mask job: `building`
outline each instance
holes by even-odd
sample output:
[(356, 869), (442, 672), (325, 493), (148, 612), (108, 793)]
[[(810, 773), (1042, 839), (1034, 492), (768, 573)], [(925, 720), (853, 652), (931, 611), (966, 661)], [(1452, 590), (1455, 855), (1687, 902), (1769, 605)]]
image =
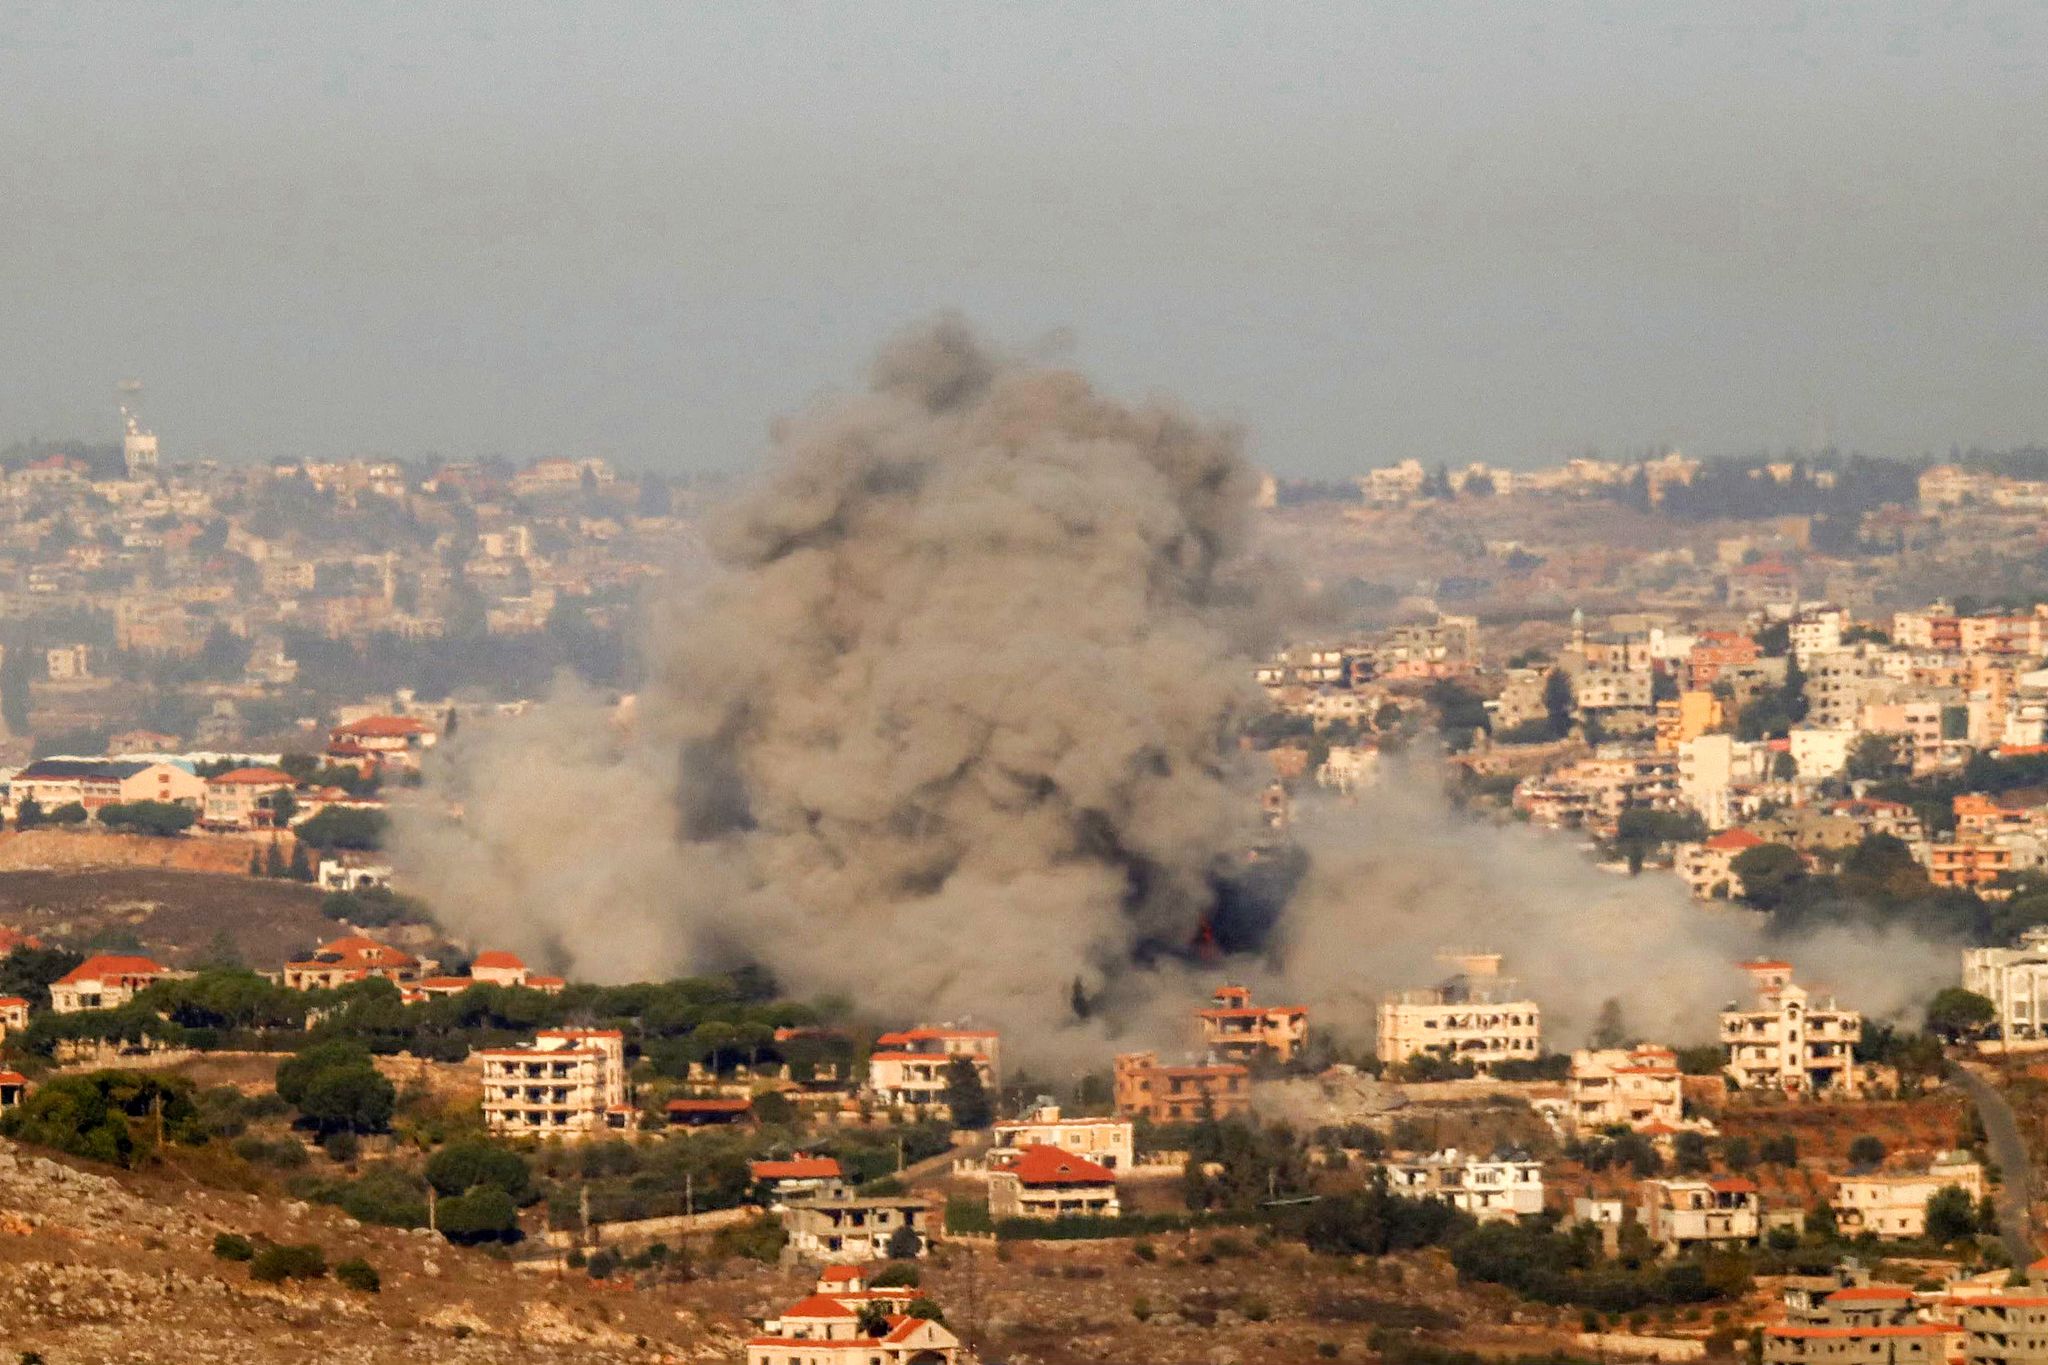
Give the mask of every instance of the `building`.
[(994, 1030), (948, 1026), (925, 1026), (882, 1034), (876, 1038), (876, 1050), (885, 1052), (892, 1051), (945, 1057), (966, 1056), (979, 1059), (985, 1072), (985, 1083), (992, 1087), (1000, 1087), (1001, 1059), (1000, 1034)]
[(771, 1209), (779, 1210), (790, 1199), (844, 1191), (846, 1186), (843, 1170), (836, 1158), (814, 1157), (800, 1153), (790, 1158), (750, 1162), (750, 1178), (762, 1194)]
[(45, 813), (67, 804), (81, 804), (89, 813), (110, 804), (124, 804), (145, 801), (174, 802), (201, 809), (206, 797), (206, 783), (195, 774), (175, 764), (143, 760), (80, 759), (51, 758), (34, 761), (8, 781), (10, 800), (18, 807), (23, 801), (34, 800)]
[(1254, 1006), (1249, 989), (1241, 985), (1223, 985), (1215, 991), (1210, 1007), (1195, 1011), (1207, 1050), (1232, 1061), (1247, 1062), (1266, 1056), (1283, 1064), (1293, 1059), (1307, 1040), (1307, 1009), (1301, 1005)]
[(1388, 1065), (1404, 1064), (1419, 1057), (1433, 1057), (1445, 1062), (1470, 1064), (1477, 1073), (1489, 1073), (1498, 1063), (1514, 1060), (1534, 1061), (1541, 1055), (1540, 1006), (1531, 999), (1517, 998), (1514, 981), (1499, 977), (1499, 954), (1467, 954), (1444, 959), (1460, 967), (1459, 973), (1436, 987), (1401, 992), (1383, 999), (1378, 1009), (1378, 1057)]
[(959, 1340), (940, 1323), (907, 1315), (907, 1310), (919, 1291), (908, 1288), (869, 1289), (864, 1271), (854, 1266), (828, 1266), (820, 1276), (814, 1293), (764, 1321), (761, 1333), (746, 1342), (746, 1365), (954, 1365), (962, 1358)]
[(1740, 877), (1735, 873), (1733, 863), (1745, 852), (1764, 845), (1767, 841), (1749, 830), (1732, 828), (1720, 832), (1703, 841), (1679, 845), (1674, 852), (1674, 869), (1697, 900), (1739, 898), (1743, 890)]
[(1541, 1163), (1521, 1154), (1504, 1154), (1486, 1158), (1461, 1153), (1455, 1148), (1385, 1163), (1388, 1192), (1406, 1198), (1438, 1198), (1482, 1221), (1512, 1221), (1541, 1214), (1545, 1202)]
[(1791, 965), (1780, 961), (1759, 961), (1742, 964), (1756, 985), (1757, 999), (1753, 1008), (1745, 1010), (1731, 1004), (1720, 1016), (1720, 1035), (1728, 1056), (1725, 1072), (1739, 1088), (1802, 1095), (1852, 1092), (1855, 1088), (1853, 1049), (1861, 1034), (1861, 1013), (1839, 1007), (1832, 998), (1818, 1003), (1793, 981)]
[(1064, 1117), (1058, 1104), (1042, 1096), (1031, 1111), (1022, 1119), (997, 1122), (993, 1125), (991, 1159), (1038, 1144), (1058, 1148), (1092, 1160), (1113, 1172), (1129, 1170), (1134, 1161), (1134, 1124), (1126, 1117)]
[(1674, 1051), (1650, 1045), (1639, 1045), (1631, 1049), (1578, 1050), (1573, 1053), (1567, 1080), (1567, 1120), (1573, 1132), (1584, 1137), (1617, 1126), (1639, 1131), (1657, 1127), (1678, 1128), (1683, 1121), (1682, 1077)]
[(1080, 1216), (1113, 1218), (1121, 1215), (1114, 1172), (1098, 1163), (1050, 1145), (1032, 1144), (990, 1155), (989, 1210), (994, 1218), (1023, 1217), (1045, 1219)]
[(366, 752), (377, 764), (416, 770), (424, 751), (433, 747), (439, 736), (430, 724), (413, 717), (379, 715), (366, 717), (335, 727), (330, 733), (330, 754), (339, 750), (350, 759)]
[(1115, 1108), (1119, 1115), (1162, 1123), (1192, 1122), (1211, 1117), (1222, 1119), (1250, 1113), (1249, 1072), (1242, 1064), (1209, 1062), (1196, 1065), (1162, 1066), (1153, 1052), (1118, 1054), (1113, 1065)]
[(1730, 1176), (1707, 1179), (1644, 1180), (1639, 1187), (1638, 1219), (1652, 1240), (1669, 1251), (1679, 1251), (1698, 1244), (1753, 1244), (1759, 1238), (1762, 1220), (1757, 1185), (1744, 1178)]
[(2023, 932), (2013, 947), (1965, 949), (1962, 953), (1963, 988), (1991, 1000), (1996, 1010), (2002, 1037), (2013, 1040), (2033, 1040), (2048, 1036), (2048, 926), (2036, 926)]
[(533, 989), (551, 994), (560, 993), (566, 986), (565, 978), (532, 973), (523, 961), (514, 954), (501, 950), (487, 950), (476, 955), (468, 976), (431, 976), (420, 979), (416, 987), (422, 996), (455, 995), (480, 985)]
[(532, 1045), (477, 1051), (483, 1071), (483, 1113), (490, 1131), (503, 1136), (583, 1136), (610, 1129), (626, 1129), (632, 1116), (625, 1075), (623, 1034), (619, 1030), (555, 1029), (539, 1031)]
[(1968, 1365), (2035, 1365), (2048, 1358), (2048, 1295), (2036, 1280), (2026, 1287), (2010, 1292), (1966, 1299), (1959, 1302), (1961, 1325), (1966, 1336), (1965, 1352)]
[(1884, 1239), (1914, 1239), (1925, 1235), (1928, 1201), (1944, 1188), (1959, 1188), (1974, 1204), (1987, 1193), (1983, 1169), (1968, 1152), (1944, 1152), (1937, 1155), (1925, 1171), (1854, 1173), (1836, 1177), (1832, 1200), (1842, 1236), (1851, 1237), (1867, 1232)]
[(283, 985), (296, 990), (334, 989), (371, 978), (383, 978), (403, 987), (417, 984), (425, 965), (409, 953), (361, 935), (348, 935), (320, 945), (309, 960), (287, 963), (283, 972)]
[(25, 998), (16, 996), (0, 997), (0, 1041), (10, 1033), (25, 1029), (29, 1021), (29, 1004)]
[(291, 808), (291, 794), (297, 784), (291, 775), (277, 768), (244, 766), (205, 780), (205, 795), (201, 823), (209, 829), (228, 830), (273, 829), (286, 824)]
[(50, 988), (53, 1013), (71, 1013), (86, 1010), (114, 1008), (129, 1003), (137, 993), (158, 981), (177, 975), (163, 965), (143, 956), (102, 954), (91, 957), (54, 982)]
[(29, 1085), (27, 1079), (19, 1073), (11, 1070), (0, 1070), (0, 1110), (12, 1108), (21, 1103), (27, 1096)]
[(947, 1096), (953, 1063), (963, 1058), (972, 1064), (985, 1089), (994, 1090), (994, 1073), (989, 1058), (979, 1053), (953, 1053), (937, 1051), (876, 1051), (869, 1055), (867, 1091), (884, 1105), (911, 1109), (941, 1111), (947, 1109)]
[(664, 1108), (665, 1122), (670, 1129), (692, 1129), (710, 1127), (729, 1127), (752, 1126), (755, 1122), (751, 1098), (713, 1096), (709, 1097), (681, 1097), (668, 1100)]
[(788, 1251), (797, 1260), (815, 1263), (864, 1264), (887, 1258), (890, 1240), (905, 1227), (917, 1237), (916, 1257), (925, 1256), (935, 1224), (932, 1206), (925, 1200), (907, 1197), (860, 1196), (842, 1189), (788, 1201), (780, 1213), (789, 1236)]
[(1923, 1317), (1911, 1290), (1903, 1286), (1856, 1284), (1835, 1289), (1810, 1308), (1788, 1309), (1788, 1321), (1762, 1328), (1762, 1365), (1932, 1365), (1950, 1365), (1965, 1358), (1966, 1333), (1959, 1322)]

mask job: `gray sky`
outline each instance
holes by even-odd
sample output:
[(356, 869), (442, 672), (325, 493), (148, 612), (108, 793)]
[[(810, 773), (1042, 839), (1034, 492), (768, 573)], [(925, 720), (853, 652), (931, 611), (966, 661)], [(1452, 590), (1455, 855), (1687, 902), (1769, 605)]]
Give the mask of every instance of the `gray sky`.
[(1666, 441), (1703, 455), (1833, 441), (1889, 454), (2048, 439), (2048, 15), (2038, 6), (1671, 4), (909, 4), (235, 4), (169, 1), (0, 8), (0, 437), (111, 434), (113, 381), (139, 375), (168, 455), (586, 453), (679, 471), (745, 464), (771, 416), (855, 379), (878, 338), (933, 309), (957, 306), (1007, 346), (1071, 356), (1120, 392), (1163, 390), (1248, 427), (1255, 456), (1288, 473), (1340, 473), (1403, 456), (1527, 464)]

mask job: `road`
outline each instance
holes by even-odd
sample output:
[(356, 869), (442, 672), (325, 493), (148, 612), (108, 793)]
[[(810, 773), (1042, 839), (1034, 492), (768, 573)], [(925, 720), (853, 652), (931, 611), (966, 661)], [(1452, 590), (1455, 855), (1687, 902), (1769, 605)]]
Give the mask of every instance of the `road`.
[(1995, 1196), (2001, 1237), (2016, 1266), (2025, 1266), (2036, 1260), (2030, 1218), (2034, 1181), (2033, 1168), (2014, 1113), (1997, 1086), (1966, 1065), (1950, 1065), (1949, 1076), (1970, 1096), (1982, 1120), (1992, 1155), (2003, 1177)]

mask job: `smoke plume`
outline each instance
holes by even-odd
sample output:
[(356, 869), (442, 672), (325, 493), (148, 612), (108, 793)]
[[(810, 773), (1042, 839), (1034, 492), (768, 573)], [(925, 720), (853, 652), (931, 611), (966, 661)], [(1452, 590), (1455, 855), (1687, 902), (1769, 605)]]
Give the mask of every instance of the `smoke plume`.
[[(1102, 1059), (1104, 1037), (1186, 1051), (1188, 1009), (1228, 970), (1276, 1003), (1300, 1003), (1353, 1046), (1369, 1045), (1381, 993), (1441, 980), (1440, 949), (1492, 950), (1544, 1009), (1551, 1046), (1583, 1042), (1604, 1000), (1618, 998), (1634, 1034), (1675, 1043), (1712, 1039), (1715, 1011), (1747, 990), (1733, 963), (1768, 949), (1753, 915), (1696, 906), (1671, 876), (1622, 879), (1596, 869), (1565, 838), (1463, 818), (1426, 776), (1395, 764), (1353, 804), (1303, 810), (1305, 876), (1264, 889), (1236, 863), (1254, 835), (1256, 776), (1233, 767), (1233, 734), (1256, 697), (1250, 670), (1293, 604), (1288, 576), (1258, 561), (1247, 539), (1254, 482), (1235, 435), (1160, 405), (1121, 405), (1066, 370), (999, 359), (950, 319), (909, 335), (881, 354), (867, 393), (834, 399), (782, 425), (764, 482), (718, 514), (709, 534), (716, 571), (669, 601), (650, 630), (650, 681), (625, 715), (568, 686), (527, 718), (465, 730), (438, 765), (437, 790), (462, 818), (403, 817), (396, 856), (454, 936), (511, 948), (585, 979), (635, 981), (755, 960), (800, 996), (844, 996), (878, 1019), (977, 1019), (1004, 1027), (1013, 1056)], [(1803, 980), (1837, 986), (1847, 1003), (1881, 1011), (1953, 966), (1952, 951), (1839, 936), (1792, 946)], [(1252, 950), (1223, 966), (1190, 962), (1183, 950), (1207, 926), (1224, 945)], [(1075, 1018), (1076, 980), (1093, 1017)]]
[(950, 319), (907, 336), (880, 355), (867, 393), (830, 402), (783, 425), (764, 485), (723, 512), (711, 532), (718, 573), (663, 612), (653, 633), (652, 679), (621, 726), (576, 694), (557, 696), (531, 717), (451, 745), (447, 792), (464, 811), (459, 823), (404, 822), (399, 856), (452, 933), (529, 951), (587, 978), (633, 979), (747, 959), (768, 964), (791, 991), (841, 993), (881, 1016), (975, 1017), (1041, 1033), (1070, 1023), (1073, 981), (1099, 996), (1133, 962), (1193, 939), (1256, 809), (1230, 767), (1230, 735), (1255, 698), (1249, 665), (1274, 628), (1275, 607), (1246, 550), (1254, 480), (1234, 432), (1196, 422), (1166, 406), (1113, 403), (1071, 372), (1001, 361)]

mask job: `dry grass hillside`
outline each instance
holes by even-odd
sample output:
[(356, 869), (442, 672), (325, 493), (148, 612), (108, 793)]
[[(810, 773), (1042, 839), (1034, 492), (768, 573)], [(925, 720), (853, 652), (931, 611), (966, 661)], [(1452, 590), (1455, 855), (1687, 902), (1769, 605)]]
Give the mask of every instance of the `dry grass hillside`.
[(105, 935), (131, 936), (143, 949), (174, 965), (186, 965), (225, 932), (247, 963), (269, 966), (333, 933), (336, 927), (319, 913), (323, 893), (297, 882), (134, 866), (0, 871), (0, 923), (37, 935), (82, 944)]

